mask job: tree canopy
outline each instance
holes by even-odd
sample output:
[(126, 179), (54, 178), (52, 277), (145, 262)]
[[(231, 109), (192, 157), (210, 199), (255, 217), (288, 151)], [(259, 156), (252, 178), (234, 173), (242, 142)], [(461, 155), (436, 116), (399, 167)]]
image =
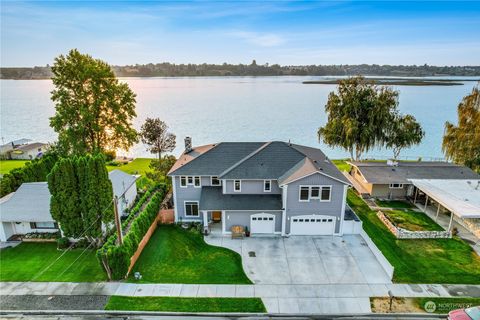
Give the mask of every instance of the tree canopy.
[(168, 132), (168, 127), (165, 122), (158, 118), (147, 118), (145, 122), (141, 128), (141, 133), (140, 133), (142, 142), (148, 145), (148, 149), (150, 152), (158, 155), (158, 160), (160, 161), (162, 157), (162, 153), (171, 152), (175, 148), (176, 144), (176, 138), (175, 134)]
[(94, 153), (120, 149), (128, 150), (138, 139), (136, 130), (132, 126), (132, 119), (136, 117), (135, 108), (135, 95), (126, 83), (120, 83), (107, 63), (73, 49), (67, 56), (61, 55), (55, 59), (55, 63), (52, 67), (54, 89), (51, 93), (51, 98), (55, 105), (56, 112), (54, 116), (50, 118), (50, 125), (59, 135), (59, 144), (70, 153), (80, 155), (87, 153)]
[(397, 114), (394, 118), (392, 122), (387, 131), (386, 138), (386, 146), (393, 149), (393, 158), (397, 159), (402, 149), (407, 148), (420, 143), (423, 138), (425, 134), (421, 126), (412, 115), (403, 115)]
[(108, 226), (112, 223), (114, 217), (112, 204), (113, 194), (112, 184), (109, 179), (102, 154), (97, 156), (72, 157), (60, 159), (55, 165), (47, 177), (48, 181), (48, 185), (51, 195), (50, 207), (52, 216), (59, 224), (65, 236), (77, 238), (80, 237), (86, 237), (93, 241), (99, 238), (102, 233), (102, 223)]
[(442, 148), (447, 158), (452, 160), (457, 163), (467, 166), (480, 173), (480, 92), (478, 87), (475, 87), (469, 95), (465, 96), (458, 106), (457, 110), (458, 118), (458, 124), (456, 125), (447, 121), (445, 124), (445, 132), (442, 144)]
[(364, 152), (368, 151), (374, 147), (385, 143), (386, 139), (387, 130), (396, 116), (398, 101), (398, 92), (386, 86), (377, 86), (367, 81), (364, 77), (359, 76), (346, 79), (340, 82), (336, 92), (330, 92), (325, 109), (328, 116), (327, 122), (325, 126), (319, 128), (318, 133), (319, 139), (324, 141), (327, 145), (332, 146), (342, 147), (350, 153), (352, 159), (359, 160)]

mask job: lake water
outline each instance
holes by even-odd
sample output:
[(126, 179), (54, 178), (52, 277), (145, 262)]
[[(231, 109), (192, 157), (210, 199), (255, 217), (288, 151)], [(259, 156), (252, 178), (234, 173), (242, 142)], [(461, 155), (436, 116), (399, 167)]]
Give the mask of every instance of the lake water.
[[(146, 117), (159, 117), (168, 123), (172, 132), (177, 135), (177, 147), (173, 154), (179, 155), (183, 148), (183, 137), (192, 136), (194, 146), (222, 141), (257, 141), (280, 140), (322, 148), (330, 158), (339, 158), (349, 156), (346, 152), (340, 149), (331, 149), (319, 143), (316, 134), (318, 127), (327, 122), (324, 108), (329, 92), (335, 90), (336, 85), (304, 85), (301, 81), (316, 79), (320, 77), (229, 77), (224, 78), (206, 77), (202, 78), (129, 78), (123, 79), (137, 95), (137, 117), (134, 122), (135, 128), (140, 128)], [(2, 141), (6, 142), (21, 138), (28, 138), (44, 142), (54, 141), (57, 135), (49, 126), (49, 119), (54, 113), (54, 106), (50, 99), (50, 92), (53, 88), (51, 80), (0, 80), (1, 91), (0, 128)], [(426, 130), (426, 136), (420, 145), (402, 152), (401, 157), (442, 158), (441, 145), (445, 121), (457, 122), (456, 112), (458, 104), (464, 96), (471, 92), (475, 82), (464, 82), (464, 86), (394, 86), (400, 93), (400, 112), (413, 114)], [(134, 156), (152, 157), (140, 143), (127, 152), (118, 152)], [(371, 151), (368, 155), (372, 157), (383, 158), (391, 156), (391, 151), (380, 149)]]

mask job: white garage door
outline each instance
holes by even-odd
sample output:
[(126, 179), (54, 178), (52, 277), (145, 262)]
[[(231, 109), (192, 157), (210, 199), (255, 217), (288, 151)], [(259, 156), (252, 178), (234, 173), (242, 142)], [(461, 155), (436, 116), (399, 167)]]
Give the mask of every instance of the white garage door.
[(291, 222), (290, 229), (290, 235), (333, 235), (335, 228), (335, 217), (331, 216), (319, 215), (304, 215), (300, 216), (294, 216), (290, 218)]
[(251, 215), (250, 220), (250, 225), (251, 233), (254, 234), (269, 234), (274, 233), (275, 227), (275, 215), (266, 213), (257, 213), (259, 214), (255, 214)]

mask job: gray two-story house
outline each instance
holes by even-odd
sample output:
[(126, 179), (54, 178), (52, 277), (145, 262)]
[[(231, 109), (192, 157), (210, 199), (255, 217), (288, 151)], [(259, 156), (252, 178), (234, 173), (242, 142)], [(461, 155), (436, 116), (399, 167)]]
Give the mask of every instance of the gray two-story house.
[(224, 142), (191, 148), (191, 138), (185, 138), (186, 148), (168, 174), (172, 178), (175, 215), (175, 221), (198, 221), (203, 223), (205, 228), (221, 230), (224, 235), (230, 233), (231, 227), (237, 225), (248, 227), (252, 235), (261, 234), (296, 235), (342, 235), (346, 208), (346, 199), (347, 189), (350, 183), (320, 149), (282, 142)]

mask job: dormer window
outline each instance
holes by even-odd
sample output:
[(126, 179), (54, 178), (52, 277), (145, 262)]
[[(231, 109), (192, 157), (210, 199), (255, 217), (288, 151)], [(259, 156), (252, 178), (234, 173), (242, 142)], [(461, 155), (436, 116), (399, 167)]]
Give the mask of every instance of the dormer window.
[(241, 180), (234, 180), (234, 192), (241, 192)]
[(211, 179), (211, 185), (214, 186), (220, 186), (221, 184), (221, 180), (217, 178), (219, 177), (215, 176), (212, 176)]
[(264, 180), (264, 192), (271, 192), (271, 180)]

